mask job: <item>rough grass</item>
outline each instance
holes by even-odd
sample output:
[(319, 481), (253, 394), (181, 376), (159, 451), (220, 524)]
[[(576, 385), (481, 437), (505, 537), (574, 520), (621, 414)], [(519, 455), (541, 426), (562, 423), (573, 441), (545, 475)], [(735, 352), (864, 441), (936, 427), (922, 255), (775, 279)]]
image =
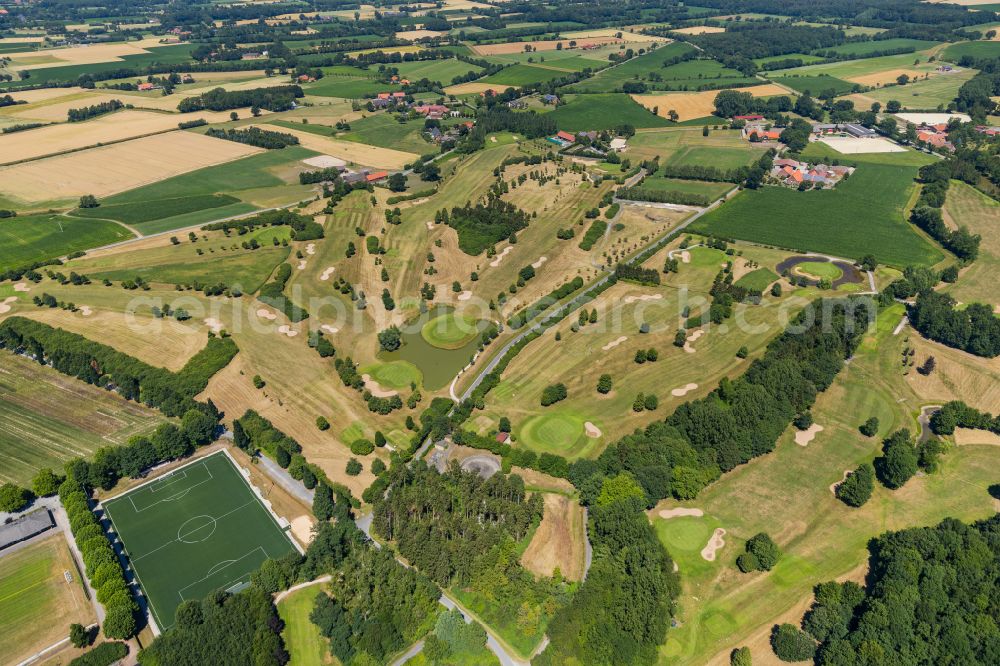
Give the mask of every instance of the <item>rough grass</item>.
[[(942, 469), (933, 475), (916, 477), (895, 493), (879, 487), (871, 500), (862, 509), (853, 509), (836, 500), (828, 487), (842, 478), (844, 471), (876, 456), (881, 439), (861, 437), (856, 427), (869, 416), (877, 416), (881, 423), (880, 438), (898, 427), (916, 428), (915, 416), (921, 403), (899, 371), (897, 358), (904, 339), (891, 333), (903, 310), (896, 305), (882, 315), (852, 361), (812, 409), (815, 421), (826, 428), (806, 447), (795, 446), (791, 429), (781, 437), (776, 451), (730, 472), (685, 505), (703, 509), (706, 517), (663, 520), (651, 512), (658, 533), (678, 563), (683, 588), (678, 619), (682, 626), (671, 630), (660, 657), (682, 665), (707, 663), (739, 645), (750, 645), (755, 662), (773, 659), (767, 639), (772, 624), (783, 621), (798, 622), (817, 582), (847, 577), (860, 581), (868, 557), (867, 542), (882, 532), (920, 525), (934, 525), (946, 516), (965, 521), (988, 517), (995, 511), (986, 487), (994, 481), (995, 449), (985, 446), (952, 447), (945, 455)], [(767, 531), (785, 552), (783, 558), (771, 573), (739, 574), (733, 564), (746, 539), (760, 531)], [(726, 544), (712, 564), (702, 560), (699, 551), (716, 525), (727, 529)], [(656, 508), (673, 507), (677, 503), (665, 502)]]
[(77, 251), (81, 251), (135, 237), (125, 227), (107, 220), (86, 220), (57, 215), (30, 215), (0, 220), (0, 272), (40, 261), (57, 258)]
[(963, 226), (982, 236), (979, 257), (969, 267), (963, 270), (957, 283), (943, 286), (942, 290), (958, 300), (966, 303), (979, 302), (997, 304), (1000, 300), (996, 287), (997, 274), (1000, 269), (1000, 236), (997, 232), (1000, 227), (1000, 203), (962, 182), (952, 181), (948, 192), (944, 210), (953, 226)]
[(738, 279), (735, 284), (737, 286), (745, 288), (755, 292), (763, 292), (780, 277), (770, 269), (764, 267), (755, 269)]
[[(960, 87), (975, 75), (976, 70), (965, 70), (949, 74), (932, 75), (930, 78), (908, 83), (904, 86), (891, 86), (862, 93), (870, 105), (870, 100), (878, 101), (884, 106), (891, 100), (899, 101), (904, 109), (935, 109), (940, 105), (947, 105), (954, 100)], [(868, 104), (857, 104), (858, 108), (865, 108)]]
[(641, 185), (641, 189), (659, 192), (681, 192), (706, 196), (711, 200), (717, 199), (734, 187), (732, 183), (725, 183), (666, 178), (653, 176), (645, 178)]
[(817, 95), (829, 90), (833, 90), (836, 96), (850, 92), (856, 84), (825, 74), (818, 75), (795, 75), (776, 77), (772, 79), (775, 83), (783, 85), (803, 94)]
[(913, 156), (909, 153), (900, 153), (900, 158), (880, 156), (878, 160), (856, 159), (858, 167), (852, 177), (829, 190), (801, 192), (789, 188), (769, 186), (746, 191), (700, 219), (693, 226), (693, 230), (793, 249), (817, 251), (855, 260), (872, 253), (879, 262), (899, 267), (910, 265), (933, 265), (943, 257), (941, 251), (915, 232), (903, 216), (915, 186), (916, 167), (906, 164)]
[(759, 159), (762, 153), (759, 149), (752, 148), (752, 144), (747, 144), (730, 147), (724, 146), (703, 146), (695, 145), (683, 148), (667, 159), (666, 164), (678, 166), (699, 166), (710, 165), (720, 169), (727, 170), (749, 165)]

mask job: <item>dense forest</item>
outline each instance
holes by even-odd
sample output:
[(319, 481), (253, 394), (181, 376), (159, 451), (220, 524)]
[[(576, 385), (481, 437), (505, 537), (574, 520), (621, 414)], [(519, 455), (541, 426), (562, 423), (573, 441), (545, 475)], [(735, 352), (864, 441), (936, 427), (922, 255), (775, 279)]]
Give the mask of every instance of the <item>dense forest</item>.
[(468, 255), (478, 255), (493, 245), (512, 236), (529, 225), (530, 215), (512, 204), (497, 198), (491, 198), (486, 204), (478, 203), (474, 205), (468, 202), (464, 207), (453, 207), (450, 212), (445, 208), (435, 213), (435, 223), (445, 223), (457, 231), (459, 238), (459, 248)]
[(850, 666), (857, 664), (996, 664), (1000, 658), (1000, 630), (996, 621), (1000, 615), (1000, 514), (969, 526), (950, 518), (935, 527), (916, 528), (884, 534), (872, 542), (868, 576), (863, 588), (852, 582), (842, 583), (830, 582), (816, 586), (814, 604), (805, 615), (799, 640), (809, 658), (814, 651), (817, 665)]
[(953, 298), (931, 290), (918, 295), (915, 303), (908, 308), (908, 315), (911, 325), (922, 335), (927, 338), (978, 356), (993, 358), (1000, 354), (1000, 318), (994, 315), (992, 306), (980, 303), (972, 303), (962, 308), (958, 308)]

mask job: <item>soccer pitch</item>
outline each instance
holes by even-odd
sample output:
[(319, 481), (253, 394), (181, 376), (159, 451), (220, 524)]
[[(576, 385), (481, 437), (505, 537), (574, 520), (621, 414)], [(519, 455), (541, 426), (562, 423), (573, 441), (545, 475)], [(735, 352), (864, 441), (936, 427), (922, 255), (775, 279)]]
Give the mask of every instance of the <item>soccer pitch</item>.
[(216, 588), (228, 589), (249, 581), (249, 577), (265, 559), (283, 556), (294, 549), (293, 543), (256, 495), (229, 457), (220, 451), (103, 503), (103, 507), (124, 546), (133, 571), (143, 590), (156, 623), (162, 631), (173, 625), (177, 607), (185, 600), (200, 599)]

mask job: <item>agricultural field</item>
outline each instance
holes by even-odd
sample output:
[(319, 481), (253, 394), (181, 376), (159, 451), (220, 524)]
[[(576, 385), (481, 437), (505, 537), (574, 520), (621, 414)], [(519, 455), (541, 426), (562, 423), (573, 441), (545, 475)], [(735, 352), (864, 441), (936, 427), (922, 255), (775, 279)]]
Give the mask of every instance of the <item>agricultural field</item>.
[(21, 216), (0, 220), (0, 272), (45, 260), (56, 258), (80, 251), (133, 238), (134, 234), (124, 227), (113, 222), (95, 219), (85, 220), (63, 215), (42, 214)]
[(131, 436), (150, 433), (164, 418), (158, 413), (139, 404), (121, 399), (116, 395), (66, 376), (27, 359), (7, 353), (0, 371), (0, 455), (4, 461), (0, 474), (0, 481), (27, 484), (38, 469), (46, 466), (58, 469), (68, 460), (93, 453), (97, 448), (111, 444), (124, 444)]
[(680, 192), (706, 196), (711, 201), (719, 198), (735, 186), (730, 183), (720, 183), (659, 177), (654, 175), (644, 179), (641, 185), (642, 189), (657, 192)]
[(551, 116), (558, 124), (560, 129), (568, 131), (580, 131), (610, 129), (623, 124), (629, 124), (636, 128), (659, 127), (671, 124), (666, 119), (652, 114), (626, 95), (618, 93), (605, 94), (567, 95), (563, 97), (564, 103), (551, 112)]
[(824, 49), (824, 51), (830, 51), (842, 56), (864, 57), (872, 53), (889, 51), (895, 49), (912, 48), (916, 51), (922, 51), (933, 48), (938, 42), (914, 39), (900, 38), (849, 43)]
[(959, 181), (952, 181), (943, 210), (946, 220), (950, 227), (964, 227), (982, 236), (978, 258), (969, 267), (962, 270), (960, 280), (953, 284), (944, 286), (941, 290), (961, 302), (982, 302), (996, 305), (1000, 304), (1000, 296), (997, 292), (994, 277), (1000, 261), (1000, 239), (995, 232), (1000, 221), (1000, 204), (968, 185)]
[[(715, 89), (699, 92), (678, 92), (654, 94), (637, 94), (630, 96), (642, 106), (651, 111), (656, 110), (659, 117), (668, 117), (671, 110), (677, 111), (679, 121), (685, 121), (709, 117), (713, 114), (715, 108), (714, 101), (719, 92)], [(739, 89), (740, 91), (749, 93), (755, 97), (765, 97), (788, 94), (787, 90), (775, 84), (766, 84)]]
[[(63, 533), (54, 533), (0, 558), (0, 619), (5, 629), (0, 639), (0, 652), (14, 664), (65, 638), (72, 623), (90, 624), (96, 620), (93, 608), (85, 593), (78, 569), (74, 563)], [(63, 573), (68, 572), (70, 580)]]
[(821, 73), (820, 75), (805, 75), (801, 76), (793, 75), (771, 78), (775, 83), (792, 89), (801, 94), (808, 94), (814, 96), (818, 96), (828, 91), (833, 91), (834, 95), (842, 95), (855, 90), (856, 83), (845, 81)]
[(659, 157), (662, 164), (704, 165), (709, 164), (723, 168), (731, 168), (749, 164), (758, 159), (765, 149), (760, 144), (753, 144), (743, 139), (740, 132), (736, 130), (711, 130), (708, 137), (704, 136), (701, 127), (672, 127), (639, 130), (630, 142), (626, 154), (634, 159), (644, 160)]
[(176, 607), (186, 599), (200, 599), (213, 589), (226, 589), (249, 580), (249, 576), (267, 558), (278, 558), (294, 550), (291, 541), (231, 460), (223, 452), (198, 460), (102, 504), (125, 549), (127, 557), (149, 600), (152, 614), (161, 630), (173, 626)]
[[(841, 163), (857, 163), (858, 169), (850, 178), (830, 190), (801, 192), (786, 188), (765, 186), (757, 190), (747, 190), (727, 204), (703, 217), (694, 225), (694, 229), (707, 233), (796, 249), (817, 251), (854, 259), (873, 253), (879, 262), (899, 267), (910, 265), (933, 265), (943, 258), (941, 251), (911, 227), (905, 216), (913, 194), (917, 166), (927, 160), (917, 152), (853, 155), (848, 159), (841, 157)], [(813, 160), (834, 158), (829, 149), (822, 149), (813, 144), (804, 153), (805, 158)]]
[(396, 65), (400, 76), (414, 80), (426, 78), (432, 81), (438, 81), (446, 85), (457, 76), (463, 76), (470, 72), (482, 72), (482, 67), (454, 59), (440, 60), (405, 62)]
[(1000, 42), (992, 41), (970, 41), (953, 44), (946, 47), (942, 55), (948, 60), (956, 62), (967, 56), (974, 58), (994, 58), (1000, 55)]
[[(880, 419), (879, 437), (901, 427), (917, 428), (915, 415), (931, 396), (916, 394), (908, 387), (896, 361), (905, 339), (891, 334), (903, 311), (899, 305), (882, 312), (858, 353), (813, 408), (814, 420), (825, 428), (806, 446), (795, 445), (791, 432), (784, 433), (775, 451), (726, 475), (689, 503), (664, 502), (649, 512), (662, 542), (677, 561), (683, 582), (679, 628), (671, 631), (660, 657), (678, 664), (699, 664), (726, 657), (733, 645), (749, 645), (755, 661), (773, 658), (768, 640), (774, 622), (798, 621), (816, 583), (829, 580), (863, 580), (868, 558), (867, 541), (882, 532), (915, 525), (933, 525), (947, 516), (967, 521), (993, 515), (993, 501), (985, 491), (990, 482), (995, 450), (988, 446), (950, 446), (937, 473), (914, 478), (902, 489), (892, 492), (878, 486), (872, 499), (861, 509), (853, 509), (834, 499), (830, 486), (842, 480), (843, 472), (876, 455), (881, 439), (861, 437), (857, 429), (860, 422), (872, 415)], [(785, 553), (770, 573), (740, 574), (733, 561), (750, 535), (767, 530)], [(725, 528), (724, 546), (711, 563), (699, 555), (714, 529)], [(680, 507), (699, 510), (703, 515), (664, 519), (659, 512)], [(751, 513), (742, 509), (749, 501), (756, 507)]]
[(693, 47), (681, 42), (674, 42), (651, 50), (646, 53), (611, 67), (590, 78), (573, 85), (570, 90), (581, 92), (609, 92), (620, 91), (623, 84), (631, 80), (639, 80), (648, 81), (653, 73), (664, 75), (664, 61), (691, 51)]
[(948, 106), (956, 97), (961, 86), (977, 74), (976, 70), (964, 69), (946, 75), (937, 75), (911, 82), (903, 86), (894, 86), (871, 90), (851, 96), (856, 102), (856, 108), (864, 108), (877, 101), (884, 107), (891, 100), (899, 101), (903, 109), (935, 109)]
[[(791, 69), (773, 71), (768, 73), (768, 78), (779, 78), (787, 76), (816, 76), (825, 75), (846, 81), (859, 83), (873, 86), (877, 83), (892, 80), (901, 73), (906, 73), (913, 78), (917, 75), (934, 72), (939, 63), (929, 61), (930, 56), (923, 53), (903, 54), (808, 65)], [(898, 72), (889, 78), (886, 72)]]

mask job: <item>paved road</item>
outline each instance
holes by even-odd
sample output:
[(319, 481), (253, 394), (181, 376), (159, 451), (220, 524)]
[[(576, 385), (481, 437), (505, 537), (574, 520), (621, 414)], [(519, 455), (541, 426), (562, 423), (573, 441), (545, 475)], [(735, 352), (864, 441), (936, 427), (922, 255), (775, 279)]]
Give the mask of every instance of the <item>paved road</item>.
[(257, 457), (259, 466), (264, 469), (270, 478), (292, 496), (311, 506), (313, 501), (314, 491), (306, 488), (301, 482), (291, 477), (289, 473), (275, 462), (265, 455), (262, 455)]
[(413, 658), (423, 650), (424, 645), (424, 641), (420, 640), (409, 648), (408, 650), (398, 657), (392, 662), (392, 666), (400, 666)]

